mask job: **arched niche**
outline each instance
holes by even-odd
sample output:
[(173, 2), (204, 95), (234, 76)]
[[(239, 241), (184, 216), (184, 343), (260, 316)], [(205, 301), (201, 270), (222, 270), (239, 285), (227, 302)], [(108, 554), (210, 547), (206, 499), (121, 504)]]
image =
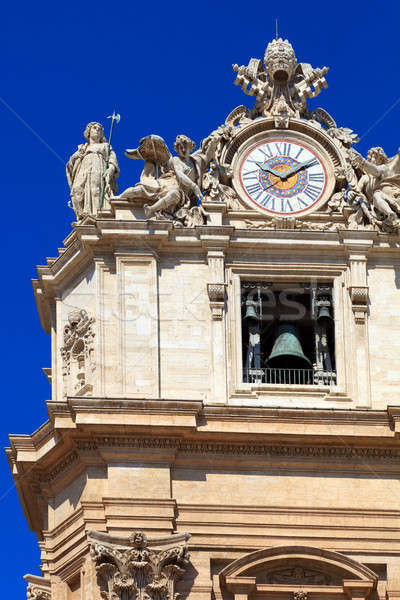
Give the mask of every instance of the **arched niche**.
[(262, 549), (244, 556), (234, 561), (223, 569), (219, 575), (219, 592), (223, 598), (234, 597), (234, 600), (260, 599), (267, 600), (366, 600), (376, 588), (377, 575), (367, 567), (342, 554), (317, 548), (301, 546), (285, 546)]

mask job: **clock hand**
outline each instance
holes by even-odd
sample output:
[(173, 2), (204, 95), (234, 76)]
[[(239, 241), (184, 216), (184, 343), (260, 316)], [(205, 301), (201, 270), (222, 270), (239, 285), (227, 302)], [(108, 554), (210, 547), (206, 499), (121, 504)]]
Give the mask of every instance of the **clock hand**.
[(261, 163), (255, 161), (258, 166), (264, 171), (269, 172), (274, 175), (278, 177), (281, 177), (281, 173)]
[(293, 167), (287, 171), (281, 173), (281, 178), (284, 179), (300, 170), (300, 169), (305, 168), (315, 160), (316, 159), (312, 158), (302, 163), (300, 163), (294, 167)]
[(280, 179), (280, 177), (277, 178), (277, 179), (264, 188), (265, 189), (267, 189), (275, 185)]

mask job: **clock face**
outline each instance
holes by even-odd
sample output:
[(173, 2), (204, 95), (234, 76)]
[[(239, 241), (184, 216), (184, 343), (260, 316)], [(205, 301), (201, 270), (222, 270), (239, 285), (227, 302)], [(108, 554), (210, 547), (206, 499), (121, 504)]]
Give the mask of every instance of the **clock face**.
[(322, 199), (327, 183), (327, 173), (323, 162), (317, 151), (303, 143), (290, 139), (274, 138), (255, 145), (247, 153), (242, 160), (239, 171), (240, 184), (248, 199), (266, 212), (277, 215), (295, 215), (310, 211)]

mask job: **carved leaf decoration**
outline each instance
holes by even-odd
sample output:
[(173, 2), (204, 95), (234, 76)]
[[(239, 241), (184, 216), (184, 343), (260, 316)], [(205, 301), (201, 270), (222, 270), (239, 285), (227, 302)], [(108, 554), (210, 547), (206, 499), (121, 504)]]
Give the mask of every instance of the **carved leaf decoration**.
[(160, 582), (156, 581), (147, 585), (145, 588), (146, 593), (154, 600), (168, 600), (168, 588), (165, 582)]
[(188, 562), (187, 546), (176, 547), (163, 551), (154, 551), (148, 548), (136, 547), (121, 551), (114, 547), (107, 547), (100, 544), (92, 544), (91, 554), (97, 572), (101, 595), (104, 600), (175, 600), (176, 596), (174, 588), (176, 580), (180, 578), (184, 572), (183, 568)]
[(183, 569), (176, 565), (169, 565), (165, 566), (162, 572), (168, 580), (169, 579), (176, 581), (182, 577), (184, 573), (184, 569)]
[(136, 588), (133, 578), (129, 574), (117, 572), (115, 573), (113, 581), (114, 585), (114, 589), (118, 591), (131, 590), (137, 589)]

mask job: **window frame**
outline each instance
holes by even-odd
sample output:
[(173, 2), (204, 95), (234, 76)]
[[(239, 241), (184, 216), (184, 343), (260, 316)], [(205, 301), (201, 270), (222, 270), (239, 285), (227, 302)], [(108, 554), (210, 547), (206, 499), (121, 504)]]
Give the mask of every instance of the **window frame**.
[[(316, 396), (328, 400), (350, 401), (350, 375), (352, 367), (353, 345), (353, 338), (350, 325), (353, 321), (350, 298), (347, 291), (349, 274), (347, 265), (308, 265), (283, 263), (279, 262), (266, 265), (227, 265), (228, 296), (227, 317), (227, 334), (228, 386), (228, 393), (230, 397), (249, 395), (257, 398), (261, 396), (281, 396), (292, 399), (294, 390), (307, 398)], [(284, 283), (305, 283), (314, 280), (320, 284), (324, 283), (332, 285), (332, 296), (334, 307), (334, 332), (336, 372), (336, 384), (331, 385), (275, 384), (243, 382), (243, 375), (241, 296), (242, 281)]]

